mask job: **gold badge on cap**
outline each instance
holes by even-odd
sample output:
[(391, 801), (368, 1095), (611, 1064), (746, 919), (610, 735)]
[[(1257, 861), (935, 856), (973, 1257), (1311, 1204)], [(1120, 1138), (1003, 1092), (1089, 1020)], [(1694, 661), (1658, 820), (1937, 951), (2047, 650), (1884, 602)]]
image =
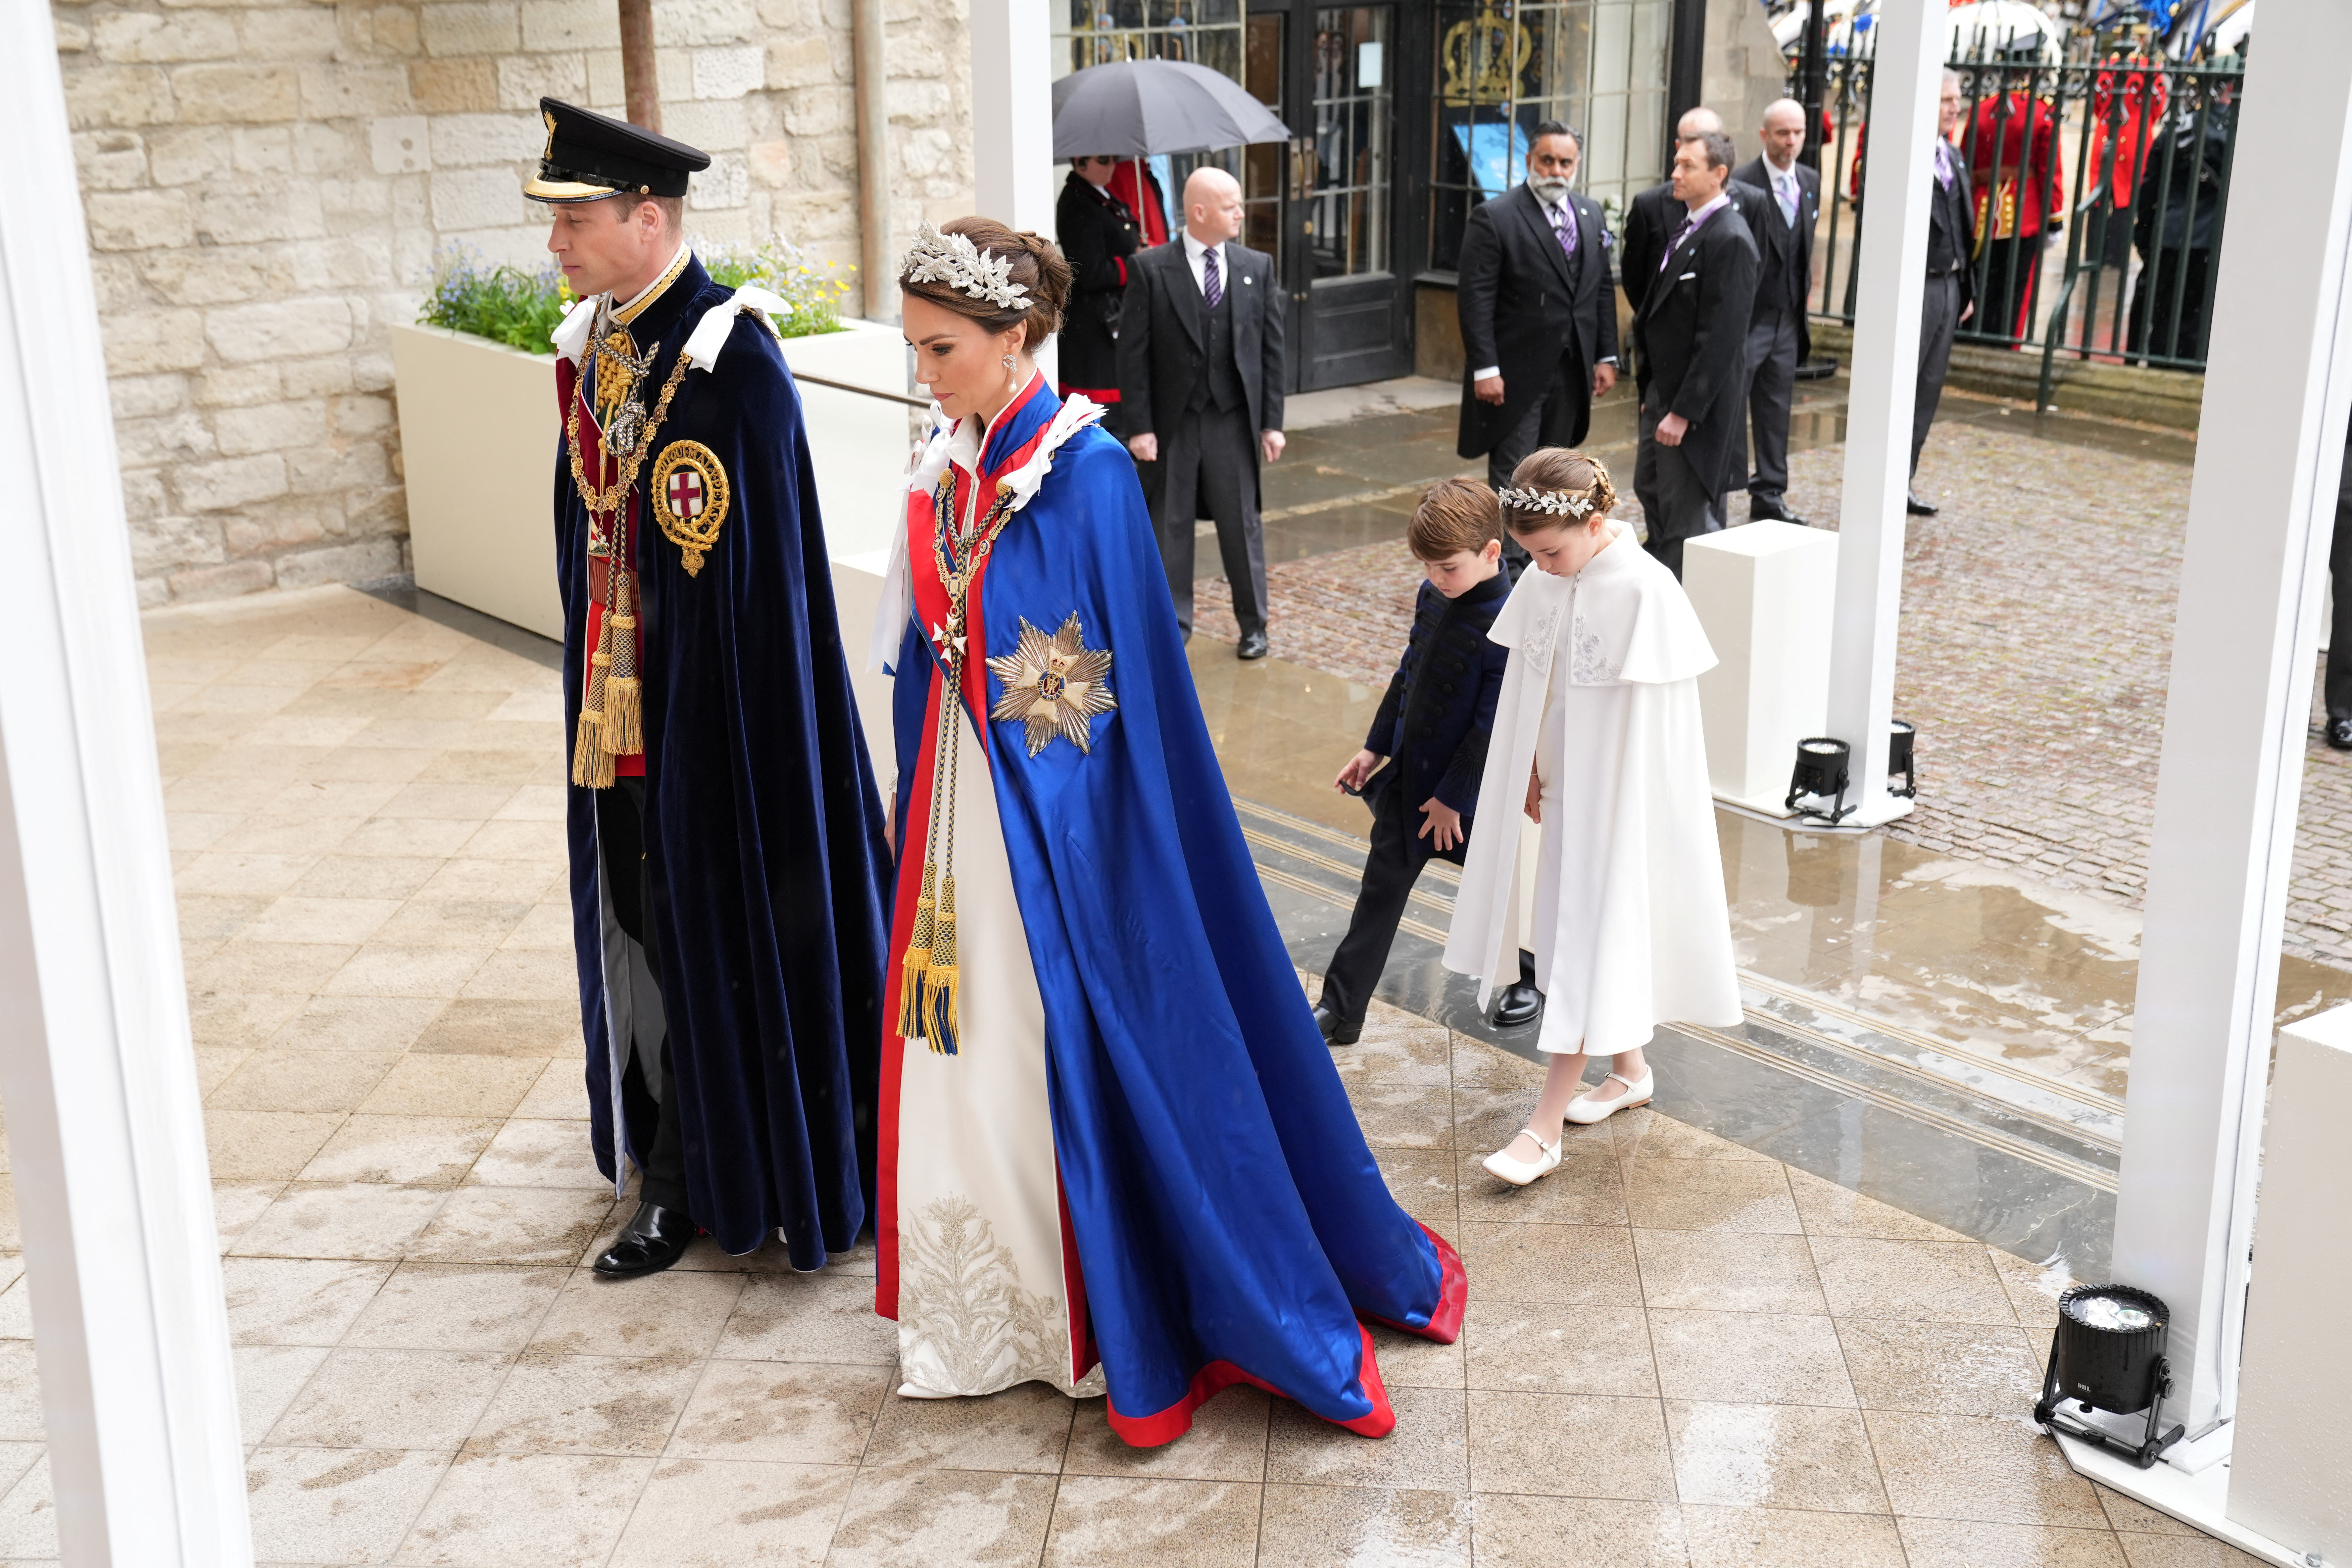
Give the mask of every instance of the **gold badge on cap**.
[(709, 551), (713, 548), (729, 509), (729, 482), (719, 459), (710, 448), (695, 441), (680, 440), (665, 448), (656, 464), (650, 483), (656, 516), (664, 534), (682, 550), (683, 563), (690, 577), (698, 574)]

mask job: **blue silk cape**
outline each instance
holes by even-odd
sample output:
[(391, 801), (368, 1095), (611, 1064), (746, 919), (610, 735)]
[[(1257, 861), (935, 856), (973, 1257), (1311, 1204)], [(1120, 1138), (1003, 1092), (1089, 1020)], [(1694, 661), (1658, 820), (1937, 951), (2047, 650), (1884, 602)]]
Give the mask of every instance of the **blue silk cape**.
[[(1255, 1383), (1370, 1436), (1394, 1426), (1362, 1320), (1450, 1342), (1459, 1331), (1465, 1285), (1453, 1249), (1408, 1216), (1391, 1196), (1314, 1022), (1253, 866), (1203, 721), (1133, 463), (1115, 438), (1091, 426), (1066, 438), (1037, 492), (1002, 531), (981, 575), (970, 637), (992, 709), (1003, 686), (979, 660), (1012, 652), (1024, 620), (1050, 635), (1075, 614), (1087, 648), (1109, 648), (1115, 710), (1094, 718), (1088, 752), (1060, 738), (1032, 757), (1017, 718), (983, 725), (1009, 862), (1045, 1008), (1054, 1142), (1090, 1337), (1107, 1375), (1112, 1426), (1139, 1447), (1171, 1441), (1189, 1427), (1196, 1405), (1234, 1382)], [(908, 541), (917, 586), (894, 670), (901, 842), (886, 1032), (895, 1021), (897, 973), (922, 869), (916, 784), (934, 744), (926, 720), (946, 680), (921, 622), (931, 502), (911, 496)], [(896, 1065), (906, 1043), (885, 1033), (878, 1310), (896, 1317)], [(1039, 378), (990, 433), (979, 460), (989, 488), (1033, 450), (1061, 403)]]

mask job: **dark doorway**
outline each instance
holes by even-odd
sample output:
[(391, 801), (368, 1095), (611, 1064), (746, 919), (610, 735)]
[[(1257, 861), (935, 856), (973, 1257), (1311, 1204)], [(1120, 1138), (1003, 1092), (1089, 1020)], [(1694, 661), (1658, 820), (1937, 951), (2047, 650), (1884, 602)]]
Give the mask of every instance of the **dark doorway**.
[(1257, 96), (1275, 106), (1294, 133), (1288, 145), (1248, 148), (1245, 158), (1246, 243), (1274, 253), (1289, 301), (1290, 390), (1311, 390), (1403, 375), (1412, 370), (1410, 268), (1402, 254), (1399, 89), (1402, 67), (1397, 4), (1321, 5), (1303, 3), (1286, 7), (1253, 4), (1246, 19), (1245, 82)]

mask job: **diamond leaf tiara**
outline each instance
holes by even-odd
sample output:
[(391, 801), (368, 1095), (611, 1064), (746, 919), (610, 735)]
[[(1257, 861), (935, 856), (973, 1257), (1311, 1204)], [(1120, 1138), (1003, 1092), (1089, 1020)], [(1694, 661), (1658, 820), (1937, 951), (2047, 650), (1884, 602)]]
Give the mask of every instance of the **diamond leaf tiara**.
[(1011, 279), (1013, 258), (993, 256), (980, 250), (970, 237), (961, 234), (944, 235), (929, 223), (923, 224), (900, 266), (901, 278), (909, 282), (944, 282), (971, 299), (987, 301), (1005, 310), (1028, 309), (1032, 303), (1029, 291)]
[(1594, 509), (1597, 501), (1591, 487), (1581, 491), (1553, 490), (1506, 487), (1497, 492), (1500, 504), (1518, 510), (1574, 517), (1580, 520)]

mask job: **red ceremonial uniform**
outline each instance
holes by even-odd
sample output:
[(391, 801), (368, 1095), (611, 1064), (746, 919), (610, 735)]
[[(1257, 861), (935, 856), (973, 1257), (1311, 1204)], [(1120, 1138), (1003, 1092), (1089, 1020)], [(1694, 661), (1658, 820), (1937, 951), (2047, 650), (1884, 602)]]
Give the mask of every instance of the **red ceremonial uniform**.
[(2014, 91), (1984, 99), (1962, 130), (1961, 147), (1969, 161), (1976, 198), (1976, 231), (1979, 241), (2041, 235), (2046, 223), (2062, 220), (2065, 206), (2061, 157), (2053, 114), (2047, 101)]

